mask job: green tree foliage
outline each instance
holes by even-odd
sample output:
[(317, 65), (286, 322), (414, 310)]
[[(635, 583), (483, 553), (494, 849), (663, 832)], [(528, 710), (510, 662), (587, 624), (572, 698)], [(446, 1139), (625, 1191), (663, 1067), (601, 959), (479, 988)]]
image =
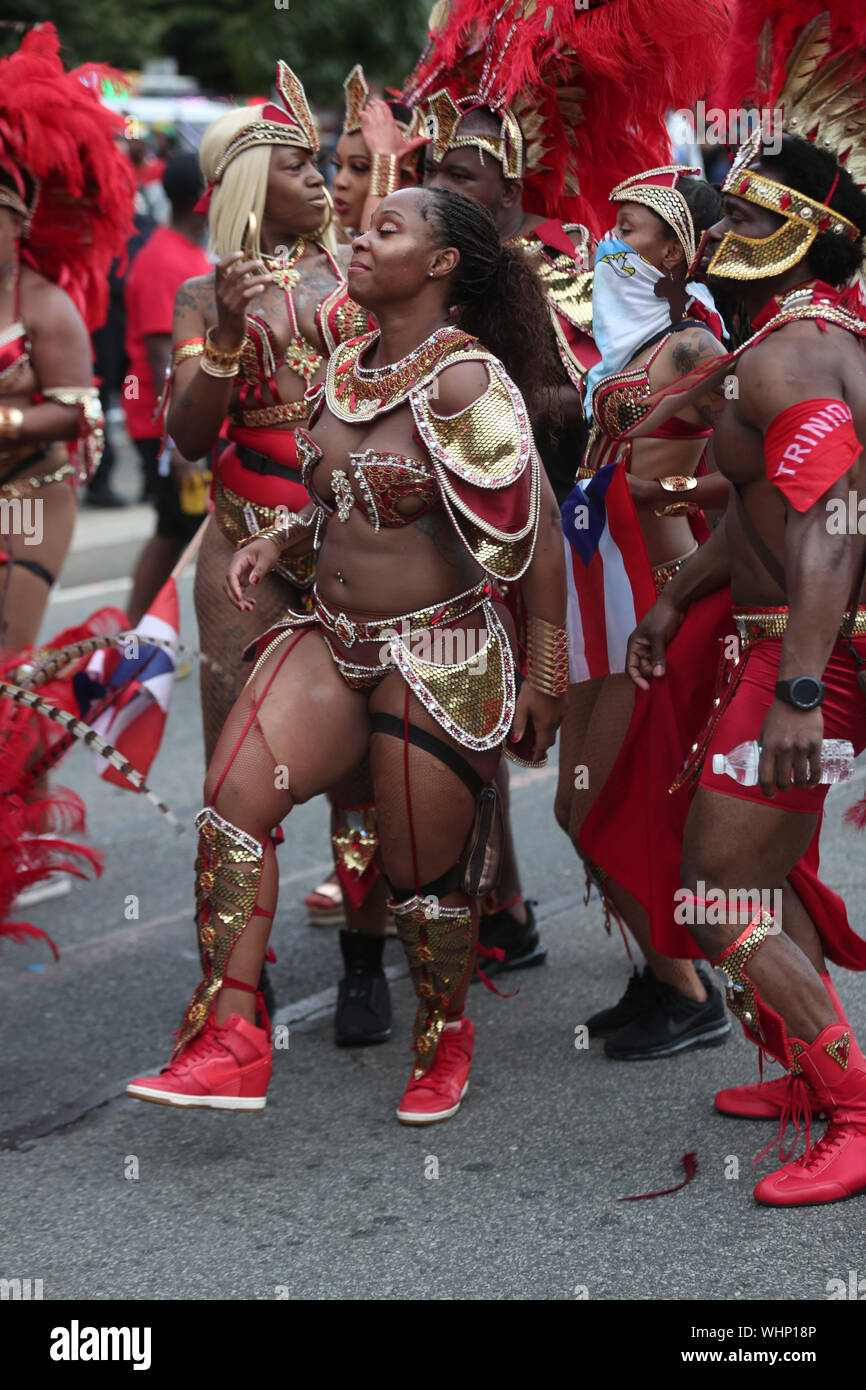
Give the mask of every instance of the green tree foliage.
[(217, 0), (209, 5), (182, 0), (85, 0), (81, 5), (57, 0), (4, 0), (0, 36), (0, 51), (9, 52), (20, 40), (21, 28), (50, 19), (58, 29), (69, 65), (91, 60), (107, 62), (121, 68), (138, 69), (148, 58), (175, 56), (181, 72), (195, 76), (204, 90), (227, 95), (257, 95), (269, 92), (276, 59), (282, 57), (299, 73), (311, 101), (335, 107), (341, 102), (341, 82), (353, 63), (361, 62), (372, 84), (399, 87), (424, 47), (430, 0)]

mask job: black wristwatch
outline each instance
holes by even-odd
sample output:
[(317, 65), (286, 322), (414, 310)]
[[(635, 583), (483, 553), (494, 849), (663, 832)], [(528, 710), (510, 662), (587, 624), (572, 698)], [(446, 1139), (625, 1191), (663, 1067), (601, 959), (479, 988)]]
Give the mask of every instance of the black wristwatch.
[(813, 676), (804, 675), (788, 680), (781, 680), (776, 683), (775, 696), (801, 711), (809, 711), (823, 704), (825, 696), (825, 684)]

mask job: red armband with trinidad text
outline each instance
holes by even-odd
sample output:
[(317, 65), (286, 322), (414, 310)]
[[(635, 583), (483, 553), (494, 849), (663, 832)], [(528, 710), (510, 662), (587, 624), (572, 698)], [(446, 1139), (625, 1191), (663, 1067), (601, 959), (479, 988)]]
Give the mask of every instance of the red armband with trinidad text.
[(805, 512), (840, 478), (845, 474), (862, 451), (862, 446), (855, 432), (850, 408), (841, 400), (820, 398), (797, 403), (776, 416), (766, 431), (764, 440), (765, 464), (768, 479), (781, 490), (796, 511)]

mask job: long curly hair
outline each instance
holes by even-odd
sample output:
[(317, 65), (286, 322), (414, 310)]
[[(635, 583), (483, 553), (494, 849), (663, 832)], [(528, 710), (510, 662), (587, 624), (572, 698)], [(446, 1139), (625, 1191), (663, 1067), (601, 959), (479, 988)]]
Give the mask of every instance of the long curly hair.
[(501, 360), (524, 396), (531, 419), (550, 412), (549, 389), (563, 377), (545, 297), (539, 279), (521, 250), (502, 245), (492, 214), (478, 201), (447, 189), (420, 188), (423, 199), (421, 215), (431, 228), (436, 247), (454, 246), (461, 257), (451, 281), (451, 305), (457, 325), (477, 338)]

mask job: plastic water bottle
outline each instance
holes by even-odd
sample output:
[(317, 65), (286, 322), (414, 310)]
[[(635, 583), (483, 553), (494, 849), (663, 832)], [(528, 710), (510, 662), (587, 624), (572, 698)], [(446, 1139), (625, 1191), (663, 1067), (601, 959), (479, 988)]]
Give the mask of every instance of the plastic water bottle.
[[(750, 786), (757, 785), (760, 753), (760, 744), (754, 740), (741, 743), (727, 754), (713, 754), (713, 773), (717, 775), (727, 774), (741, 785)], [(854, 772), (854, 752), (852, 742), (845, 740), (832, 739), (823, 741), (821, 751), (821, 784), (848, 782), (852, 779)]]

